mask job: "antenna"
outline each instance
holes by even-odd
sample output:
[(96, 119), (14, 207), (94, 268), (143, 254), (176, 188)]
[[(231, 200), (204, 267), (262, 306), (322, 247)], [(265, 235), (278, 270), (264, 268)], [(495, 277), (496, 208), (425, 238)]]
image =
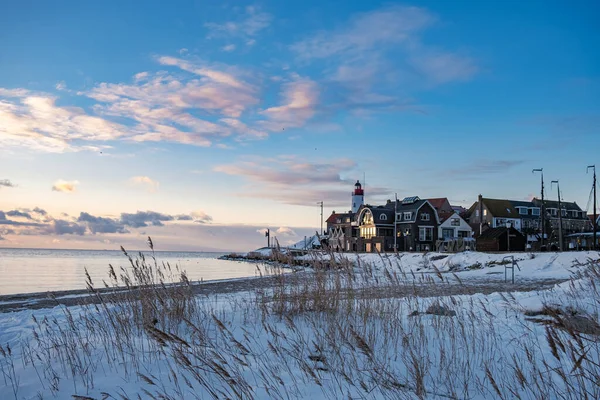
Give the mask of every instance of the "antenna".
[(594, 251), (597, 247), (597, 233), (598, 221), (597, 210), (597, 198), (596, 187), (597, 189), (596, 180), (596, 169), (595, 164), (587, 167), (586, 173), (588, 173), (591, 168), (593, 171), (593, 191), (594, 195), (593, 206), (593, 223), (592, 221), (593, 229), (593, 244), (592, 248)]
[(322, 201), (315, 203), (318, 205), (320, 205), (320, 209), (321, 225), (321, 236), (323, 236), (323, 205), (324, 205), (323, 201)]
[(555, 180), (551, 181), (551, 188), (555, 183), (557, 186), (558, 203), (559, 215), (559, 247), (560, 251), (563, 251), (563, 247), (562, 222), (562, 215), (561, 196), (559, 182), (558, 180)]
[(541, 174), (541, 228), (541, 246), (540, 250), (544, 251), (545, 227), (545, 213), (544, 190), (543, 168), (539, 168), (537, 169), (533, 169), (531, 173), (540, 172)]

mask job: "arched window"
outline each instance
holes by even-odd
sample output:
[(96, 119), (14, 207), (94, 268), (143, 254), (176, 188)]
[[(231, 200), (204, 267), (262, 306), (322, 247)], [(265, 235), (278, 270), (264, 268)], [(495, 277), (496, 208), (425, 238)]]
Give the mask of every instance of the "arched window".
[(386, 221), (387, 219), (387, 215), (383, 214), (380, 215), (380, 220), (382, 221)]

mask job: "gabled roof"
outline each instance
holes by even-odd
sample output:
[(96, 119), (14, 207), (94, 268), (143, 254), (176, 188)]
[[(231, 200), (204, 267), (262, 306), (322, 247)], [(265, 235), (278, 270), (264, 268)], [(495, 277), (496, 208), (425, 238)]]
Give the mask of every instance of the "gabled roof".
[(340, 218), (344, 223), (344, 218), (353, 216), (353, 213), (350, 212), (346, 213), (337, 213), (333, 212), (327, 219), (325, 222), (328, 223), (333, 224), (337, 223), (337, 219)]
[[(362, 214), (365, 209), (370, 211), (373, 217), (373, 221), (375, 225), (382, 224), (393, 224), (395, 219), (394, 213), (393, 209), (390, 209), (385, 206), (374, 206), (366, 205), (361, 208), (357, 216), (359, 218), (358, 222), (360, 225), (362, 218)], [(384, 219), (381, 218), (385, 215)]]
[(446, 210), (448, 211), (453, 208), (452, 207), (448, 199), (446, 198), (434, 198), (426, 200), (438, 211)]
[(493, 217), (508, 218), (520, 218), (519, 215), (518, 210), (515, 208), (510, 200), (494, 199), (483, 198), (482, 201)]
[(460, 215), (454, 212), (450, 213), (451, 212), (440, 212), (442, 213), (438, 213), (440, 224), (442, 224), (449, 219), (454, 216), (457, 218), (461, 218)]
[[(561, 201), (561, 207), (567, 210), (568, 211), (577, 211), (582, 212), (581, 208), (578, 206), (576, 202), (567, 202)], [(544, 201), (546, 209), (547, 208), (553, 208), (558, 209), (558, 201), (556, 200), (549, 200), (545, 199)], [(541, 200), (535, 198), (534, 197), (533, 202), (537, 207), (537, 204), (541, 205)]]

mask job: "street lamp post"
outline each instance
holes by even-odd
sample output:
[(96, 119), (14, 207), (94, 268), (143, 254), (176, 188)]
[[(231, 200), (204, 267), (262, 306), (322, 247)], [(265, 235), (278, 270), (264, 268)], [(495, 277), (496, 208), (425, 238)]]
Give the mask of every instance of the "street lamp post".
[(506, 223), (507, 233), (507, 251), (510, 252), (510, 233), (511, 223), (507, 221)]
[(551, 181), (551, 185), (552, 185), (556, 183), (557, 187), (558, 198), (559, 218), (559, 249), (562, 253), (563, 250), (563, 246), (562, 221), (562, 213), (561, 198), (559, 182), (558, 180), (554, 180), (556, 181)]

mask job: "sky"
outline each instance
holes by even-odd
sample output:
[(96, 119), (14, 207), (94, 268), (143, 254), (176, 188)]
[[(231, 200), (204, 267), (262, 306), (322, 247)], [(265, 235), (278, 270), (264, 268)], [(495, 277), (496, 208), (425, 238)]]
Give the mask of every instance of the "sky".
[(245, 251), (265, 245), (264, 229), (268, 228), (281, 244), (291, 244), (320, 230), (320, 201), (324, 201), (324, 216), (349, 209), (353, 185), (359, 178), (365, 185), (365, 201), (374, 205), (397, 196), (446, 197), (455, 205), (470, 206), (480, 193), (489, 198), (528, 199), (539, 194), (540, 178), (531, 169), (543, 167), (549, 199), (558, 196), (550, 181), (559, 179), (563, 198), (587, 208), (592, 180), (585, 167), (600, 163), (600, 28), (597, 23), (600, 7), (598, 1), (417, 1), (413, 2), (313, 1), (212, 2), (208, 1), (117, 1), (90, 2), (66, 1), (6, 1), (0, 14), (0, 247), (115, 249), (119, 246), (141, 249), (150, 235), (159, 250)]

